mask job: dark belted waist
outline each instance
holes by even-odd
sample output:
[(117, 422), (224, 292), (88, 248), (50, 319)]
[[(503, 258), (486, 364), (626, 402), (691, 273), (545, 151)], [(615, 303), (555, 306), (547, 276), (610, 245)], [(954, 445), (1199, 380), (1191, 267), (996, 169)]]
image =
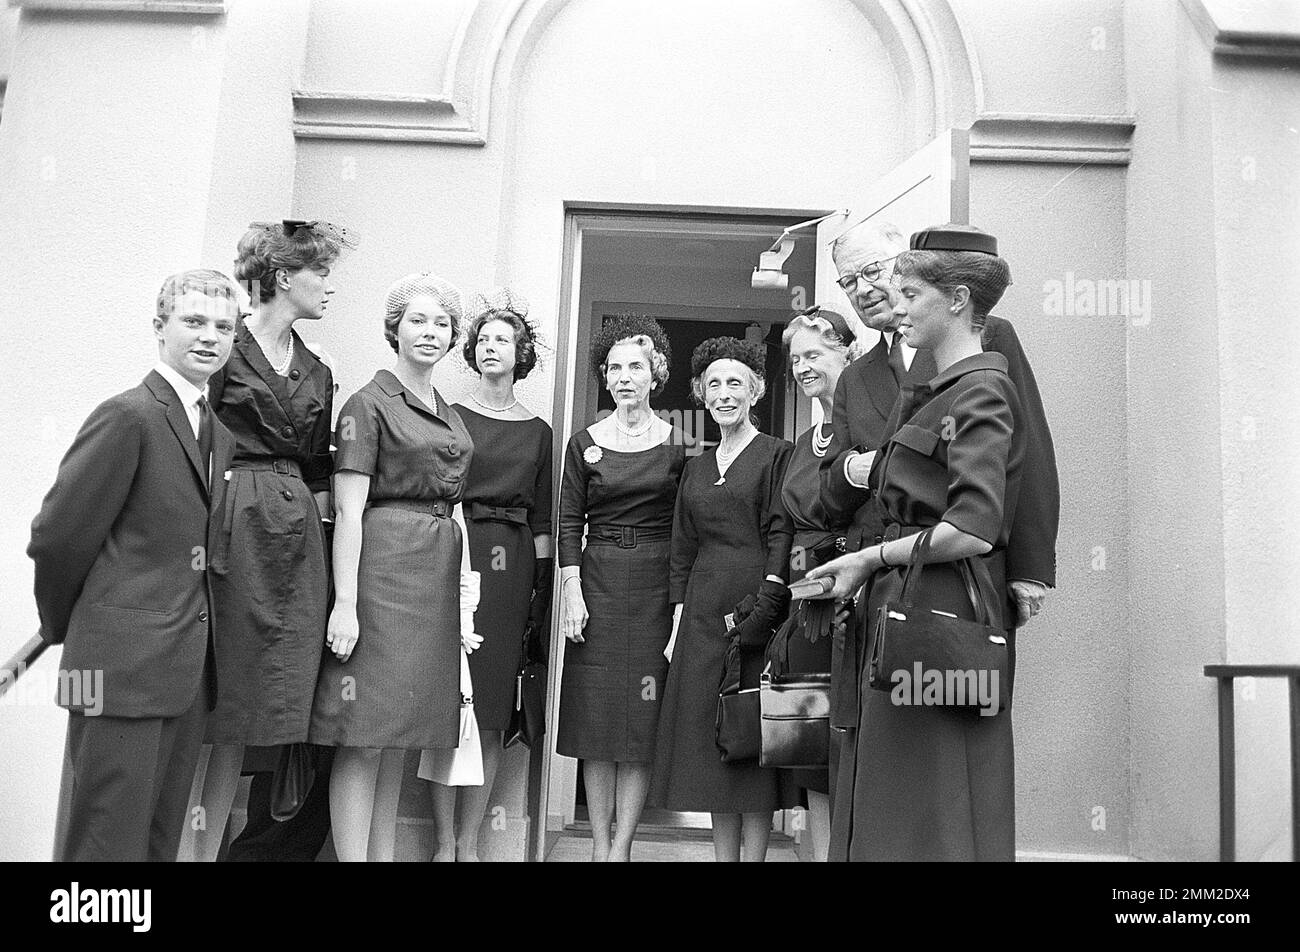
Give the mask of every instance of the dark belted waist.
[(451, 518), (455, 504), (447, 499), (424, 500), (408, 499), (378, 499), (368, 501), (367, 508), (393, 508), (406, 510), (443, 518)]
[(528, 526), (528, 518), (529, 510), (524, 507), (497, 507), (489, 506), (476, 502), (470, 502), (467, 507), (467, 515), (470, 520), (477, 521), (491, 521)]
[(642, 542), (660, 541), (670, 539), (672, 531), (668, 528), (659, 528), (637, 527), (610, 524), (588, 525), (587, 545), (615, 545), (621, 548), (634, 548)]
[(270, 471), (283, 475), (290, 476), (302, 479), (302, 473), (300, 465), (295, 460), (287, 458), (237, 459), (231, 462), (231, 470)]

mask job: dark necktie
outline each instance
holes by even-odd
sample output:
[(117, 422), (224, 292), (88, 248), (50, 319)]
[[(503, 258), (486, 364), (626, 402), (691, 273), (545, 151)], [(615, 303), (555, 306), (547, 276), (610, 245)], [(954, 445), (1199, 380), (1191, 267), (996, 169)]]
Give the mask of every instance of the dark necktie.
[(893, 337), (892, 345), (889, 349), (889, 353), (887, 362), (900, 389), (903, 387), (907, 372), (901, 346), (901, 341), (899, 336), (896, 332)]
[(197, 403), (199, 411), (198, 445), (201, 464), (205, 486), (210, 484), (212, 444), (212, 416), (210, 407), (205, 397), (200, 397)]

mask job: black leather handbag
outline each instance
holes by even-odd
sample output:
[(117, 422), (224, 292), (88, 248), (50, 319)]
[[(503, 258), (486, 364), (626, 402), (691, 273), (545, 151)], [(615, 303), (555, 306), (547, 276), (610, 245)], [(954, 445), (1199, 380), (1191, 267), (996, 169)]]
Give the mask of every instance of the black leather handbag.
[(305, 802), (314, 782), (316, 773), (316, 759), (313, 745), (306, 743), (293, 743), (282, 746), (273, 775), (270, 802), (270, 813), (275, 821), (282, 822), (292, 819), (299, 811)]
[(933, 704), (949, 707), (980, 708), (994, 714), (1007, 708), (1009, 693), (1007, 636), (989, 607), (997, 603), (986, 573), (971, 566), (969, 558), (953, 563), (963, 580), (975, 614), (975, 621), (963, 619), (918, 604), (916, 598), (933, 528), (921, 533), (905, 570), (899, 599), (880, 606), (874, 621), (873, 640), (867, 668), (869, 686), (880, 691), (899, 692), (900, 704)]
[(738, 763), (758, 760), (760, 753), (760, 729), (761, 713), (758, 687), (745, 689), (741, 687), (741, 649), (739, 637), (732, 637), (727, 648), (720, 685), (715, 727), (716, 743), (723, 763)]
[(801, 768), (821, 768), (829, 765), (831, 672), (789, 672), (789, 642), (792, 637), (813, 636), (812, 640), (829, 634), (835, 608), (832, 600), (802, 600), (770, 642), (767, 653), (767, 663), (760, 680), (760, 765), (766, 767)]
[(515, 700), (509, 725), (503, 735), (503, 748), (507, 749), (517, 743), (522, 743), (531, 750), (545, 735), (545, 706), (547, 667), (543, 658), (539, 639), (534, 628), (530, 625), (526, 628), (520, 667), (516, 675)]

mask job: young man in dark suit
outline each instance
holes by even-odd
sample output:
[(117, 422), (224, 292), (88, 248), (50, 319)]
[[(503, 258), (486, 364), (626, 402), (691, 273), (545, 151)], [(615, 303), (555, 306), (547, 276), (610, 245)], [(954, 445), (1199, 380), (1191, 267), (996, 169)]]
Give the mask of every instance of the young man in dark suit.
[[(108, 400), (94, 410), (77, 435), (34, 522), (28, 554), (35, 560), (35, 592), (44, 640), (63, 645), (57, 702), (69, 711), (66, 816), (55, 860), (175, 861), (207, 712), (215, 699), (211, 600), (206, 559), (223, 504), (224, 478), (234, 441), (206, 404), (206, 383), (229, 357), (238, 311), (236, 285), (219, 271), (193, 270), (171, 276), (162, 285), (153, 322), (160, 361), (140, 385)], [(93, 692), (79, 689), (89, 682), (101, 687)]]

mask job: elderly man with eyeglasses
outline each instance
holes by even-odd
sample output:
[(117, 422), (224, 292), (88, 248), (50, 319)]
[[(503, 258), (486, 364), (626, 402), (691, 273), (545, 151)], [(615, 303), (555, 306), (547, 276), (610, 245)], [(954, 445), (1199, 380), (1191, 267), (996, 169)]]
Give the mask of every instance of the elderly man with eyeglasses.
[[(842, 372), (834, 397), (833, 438), (820, 466), (820, 499), (831, 524), (850, 526), (846, 536), (851, 550), (883, 542), (885, 527), (866, 487), (876, 448), (884, 442), (886, 423), (903, 387), (927, 384), (938, 372), (931, 352), (911, 348), (895, 333), (900, 318), (893, 312), (897, 294), (891, 283), (894, 260), (908, 245), (895, 225), (871, 220), (854, 227), (835, 241), (832, 251), (840, 286), (853, 308), (848, 320), (860, 341), (868, 328), (880, 332), (880, 338)], [(990, 313), (982, 337), (983, 349), (1004, 354), (1025, 414), (1026, 450), (1020, 496), (1012, 531), (1004, 553), (1010, 603), (1004, 616), (1022, 626), (1041, 610), (1048, 589), (1055, 585), (1055, 546), (1059, 520), (1059, 484), (1052, 440), (1035, 377), (1012, 324)], [(865, 618), (860, 616), (835, 643), (832, 726), (842, 733), (857, 728), (857, 676), (865, 643)], [(836, 811), (836, 746), (832, 743), (832, 820)], [(1009, 639), (1012, 674), (1014, 670), (1014, 640)]]

